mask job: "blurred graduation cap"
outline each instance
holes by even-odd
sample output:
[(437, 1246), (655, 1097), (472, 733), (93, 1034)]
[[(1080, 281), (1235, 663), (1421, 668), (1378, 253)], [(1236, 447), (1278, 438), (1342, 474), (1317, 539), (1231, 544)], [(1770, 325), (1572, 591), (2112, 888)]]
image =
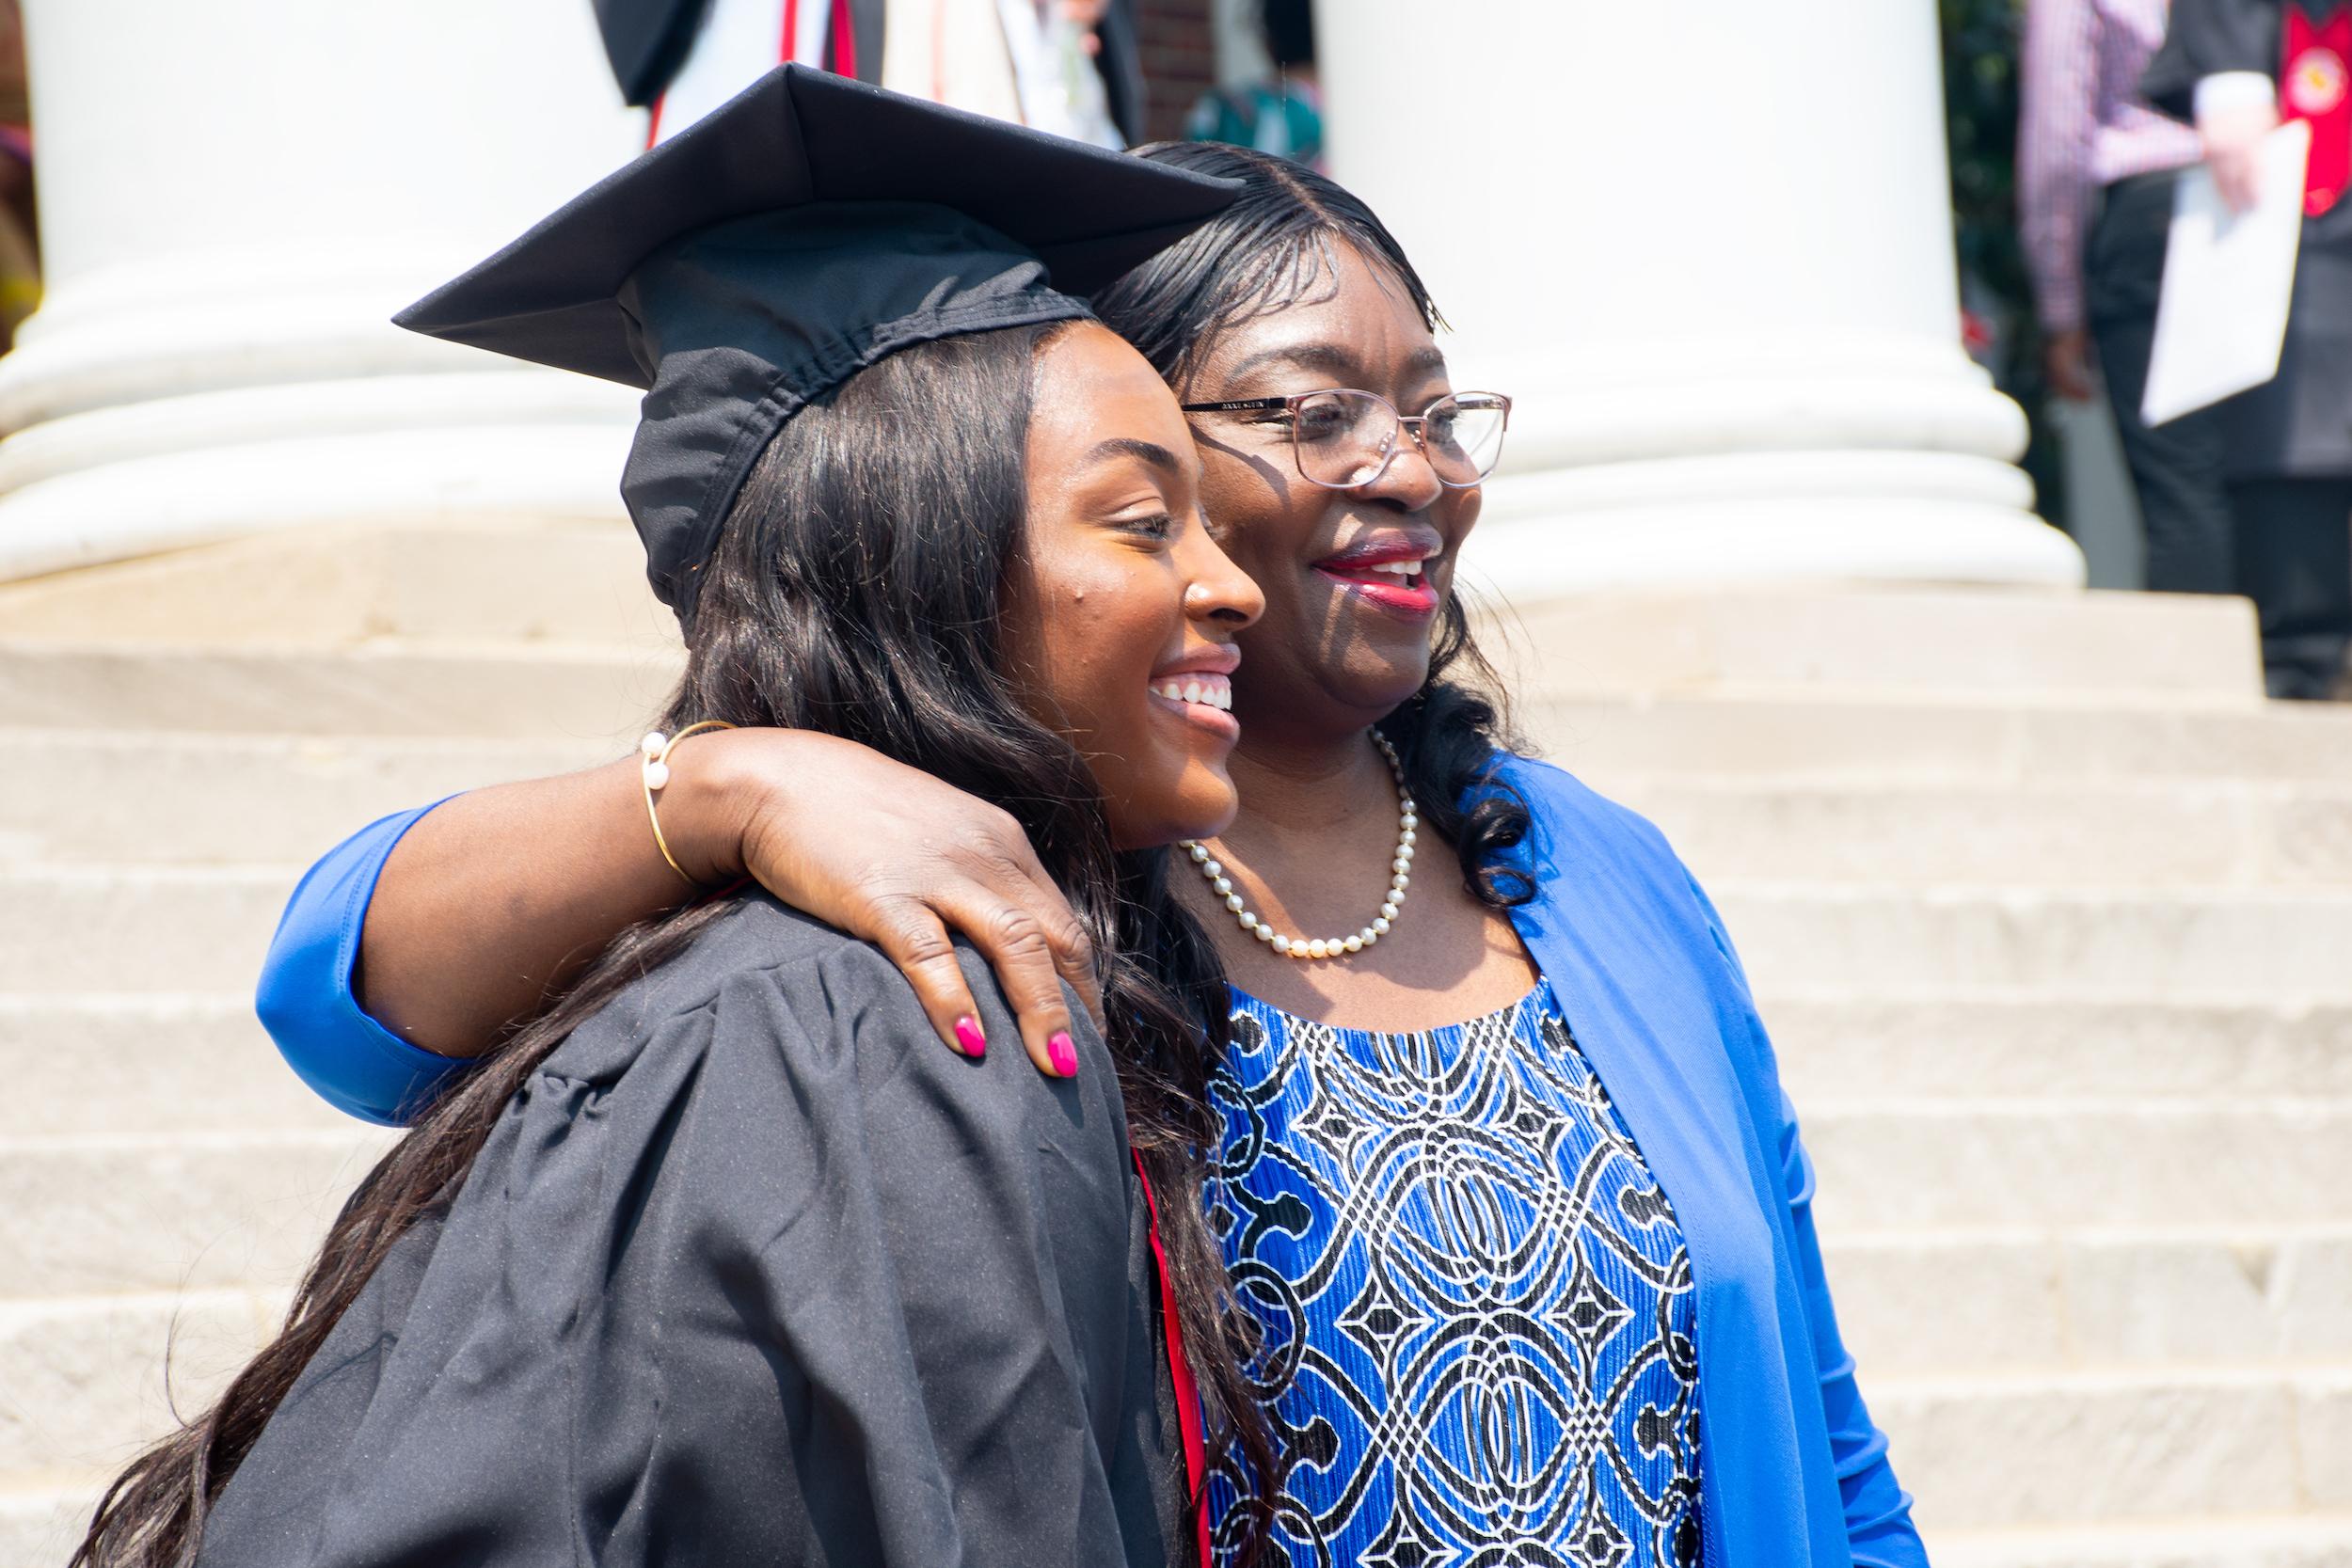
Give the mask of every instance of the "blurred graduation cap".
[(798, 65), (782, 66), (701, 121), (590, 188), (491, 258), (400, 312), (396, 324), (418, 332), (647, 389), (621, 490), (648, 552), (648, 574), (659, 597), (690, 620), (699, 574), (737, 492), (768, 441), (800, 409), (892, 352), (938, 338), (1090, 316), (1080, 299), (1198, 227), (1232, 202), (1238, 185), (949, 109)]

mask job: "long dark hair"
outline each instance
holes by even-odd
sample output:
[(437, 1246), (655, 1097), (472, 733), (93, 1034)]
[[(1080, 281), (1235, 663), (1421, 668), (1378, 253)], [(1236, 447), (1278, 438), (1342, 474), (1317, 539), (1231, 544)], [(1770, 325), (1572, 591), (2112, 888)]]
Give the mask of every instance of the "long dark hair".
[[(1023, 546), (1027, 484), (1024, 459), (1035, 355), (1060, 327), (1047, 325), (953, 338), (897, 353), (795, 418), (767, 450), (739, 497), (699, 594), (686, 672), (660, 721), (664, 729), (703, 719), (821, 731), (859, 742), (1010, 810), (1092, 936), (1132, 1137), (1153, 1189), (1186, 1353), (1217, 1440), (1239, 1442), (1260, 1477), (1276, 1474), (1271, 1436), (1245, 1373), (1246, 1328), (1231, 1299), (1200, 1192), (1203, 1153), (1216, 1134), (1202, 1091), (1225, 1040), (1226, 991), (1214, 949), (1164, 886), (1164, 854), (1114, 855), (1098, 786), (1075, 750), (1024, 713), (998, 664), (1001, 591)], [(719, 898), (625, 931), (578, 982), (435, 1104), (363, 1181), (333, 1226), (278, 1335), (207, 1410), (135, 1461), (110, 1488), (72, 1561), (76, 1568), (175, 1568), (195, 1560), (206, 1513), (319, 1347), (402, 1235), (453, 1196), (509, 1101), (564, 1037), (626, 987), (685, 949), (731, 901)]]
[[(1099, 316), (1137, 348), (1180, 393), (1220, 336), (1248, 322), (1279, 311), (1328, 284), (1331, 245), (1344, 245), (1394, 277), (1433, 332), (1445, 325), (1426, 287), (1395, 238), (1360, 198), (1330, 180), (1289, 160), (1222, 143), (1153, 143), (1136, 151), (1150, 160), (1240, 182), (1242, 192), (1229, 209), (1092, 296)], [(1500, 857), (1525, 838), (1531, 822), (1524, 801), (1494, 774), (1499, 757), (1521, 747), (1510, 722), (1502, 684), (1474, 641), (1466, 609), (1457, 593), (1450, 591), (1438, 615), (1427, 677), (1416, 694), (1379, 724), (1397, 750), (1423, 824), (1455, 847), (1467, 890), (1490, 908), (1509, 908), (1533, 898), (1533, 883)]]

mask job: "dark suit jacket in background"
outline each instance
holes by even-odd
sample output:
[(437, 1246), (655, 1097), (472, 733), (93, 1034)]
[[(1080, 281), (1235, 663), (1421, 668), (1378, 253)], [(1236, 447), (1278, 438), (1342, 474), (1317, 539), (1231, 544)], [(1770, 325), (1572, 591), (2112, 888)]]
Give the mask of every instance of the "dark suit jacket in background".
[[(2221, 404), (2231, 477), (2243, 480), (2352, 477), (2352, 195), (2326, 214), (2305, 220), (2288, 330), (2278, 378)], [(2181, 120), (2193, 121), (2194, 85), (2202, 77), (2226, 71), (2258, 71), (2277, 82), (2281, 63), (2285, 0), (2172, 0), (2168, 39), (2142, 78), (2142, 92), (2158, 108)], [(2352, 0), (2311, 0), (2306, 8), (2317, 20), (2332, 15)]]

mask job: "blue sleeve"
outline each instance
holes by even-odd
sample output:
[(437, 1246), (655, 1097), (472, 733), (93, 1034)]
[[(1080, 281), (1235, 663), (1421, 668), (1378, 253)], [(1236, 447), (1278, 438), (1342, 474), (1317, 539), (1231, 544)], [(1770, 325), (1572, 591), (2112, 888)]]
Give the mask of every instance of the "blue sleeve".
[(351, 987), (368, 908), (384, 864), (398, 842), (433, 804), (373, 821), (331, 850), (306, 873), (288, 903), (266, 956), (255, 1000), (261, 1021), (297, 1076), (336, 1108), (378, 1125), (400, 1126), (447, 1080), (469, 1067), (469, 1060), (444, 1056), (402, 1040), (361, 1009)]
[(1753, 1042), (1763, 1060), (1776, 1104), (1770, 1123), (1778, 1129), (1775, 1148), (1792, 1257), (1813, 1349), (1813, 1357), (1852, 1560), (1858, 1568), (1928, 1568), (1926, 1549), (1909, 1515), (1914, 1499), (1898, 1481), (1889, 1459), (1887, 1439), (1872, 1419), (1856, 1380), (1856, 1363), (1842, 1342), (1812, 1214), (1816, 1173), (1800, 1136), (1795, 1106), (1780, 1085), (1769, 1037), (1755, 1008), (1744, 969), (1710, 900), (1686, 869), (1684, 874), (1736, 984)]

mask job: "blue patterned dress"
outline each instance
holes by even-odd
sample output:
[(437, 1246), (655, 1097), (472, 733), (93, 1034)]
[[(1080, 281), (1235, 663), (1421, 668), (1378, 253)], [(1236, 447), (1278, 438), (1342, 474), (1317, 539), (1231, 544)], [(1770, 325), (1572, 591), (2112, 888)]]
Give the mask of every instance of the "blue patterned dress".
[[(1695, 1323), (1689, 1264), (1677, 1219), (1570, 1033), (1548, 984), (1515, 1005), (1465, 1025), (1391, 1035), (1310, 1023), (1237, 993), (1232, 1051), (1210, 1087), (1225, 1131), (1209, 1205), (1237, 1290), (1267, 1331), (1262, 1367), (1289, 1467), (1268, 1562), (1301, 1568), (1486, 1568), (1536, 1563), (1626, 1568), (1698, 1562), (1701, 1515)], [(1209, 1505), (1222, 1560), (1239, 1528), (1232, 1457), (1212, 1477)]]

